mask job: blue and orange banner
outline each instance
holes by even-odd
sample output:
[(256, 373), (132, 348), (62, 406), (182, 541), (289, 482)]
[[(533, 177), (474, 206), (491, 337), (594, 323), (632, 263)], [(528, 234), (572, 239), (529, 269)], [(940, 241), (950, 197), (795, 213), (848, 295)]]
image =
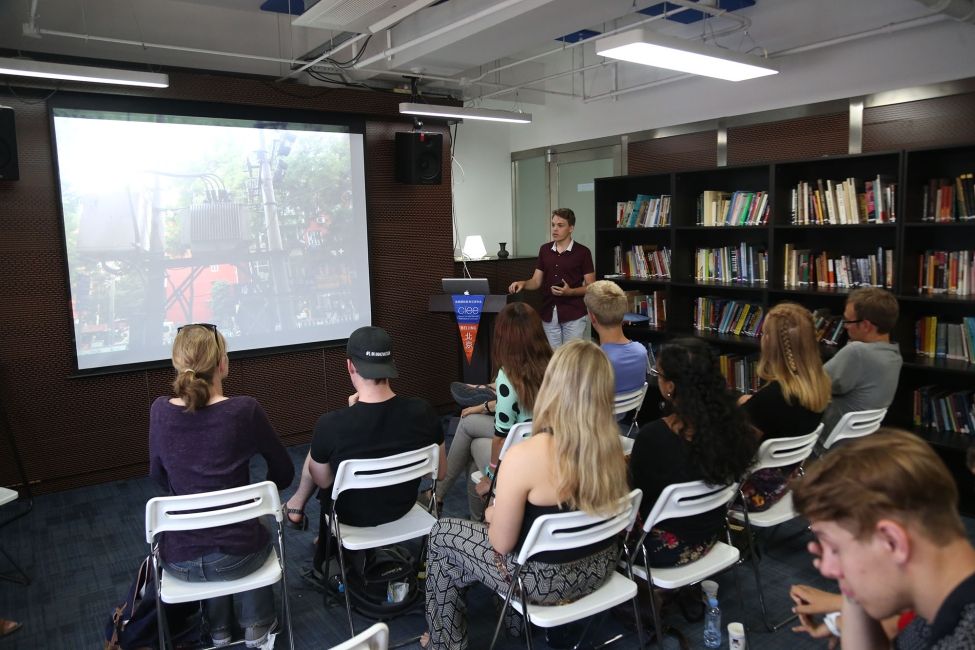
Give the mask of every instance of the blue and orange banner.
[(470, 295), (456, 294), (451, 296), (460, 334), (461, 341), (468, 364), (471, 363), (485, 296), (481, 295)]

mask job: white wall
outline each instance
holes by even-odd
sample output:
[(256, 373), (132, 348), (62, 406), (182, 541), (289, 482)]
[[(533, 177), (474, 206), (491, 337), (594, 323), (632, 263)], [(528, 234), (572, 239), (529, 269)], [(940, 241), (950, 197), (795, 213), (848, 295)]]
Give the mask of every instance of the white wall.
[[(466, 183), (455, 187), (459, 228), (462, 234), (490, 224), (491, 239), (511, 240), (510, 152), (766, 110), (789, 107), (971, 77), (975, 71), (975, 25), (945, 21), (892, 34), (885, 34), (777, 59), (781, 72), (776, 76), (736, 83), (701, 78), (674, 82), (608, 100), (585, 103), (581, 100), (548, 96), (545, 106), (525, 107), (534, 114), (532, 125), (461, 126), (460, 149), (468, 154), (461, 160), (468, 170)], [(476, 160), (474, 176), (468, 161)]]
[(511, 182), (510, 148), (508, 138), (508, 125), (502, 123), (482, 122), (468, 120), (458, 126), (454, 153), (453, 178), (454, 206), (456, 227), (455, 238), (456, 254), (460, 255), (460, 249), (467, 235), (482, 235), (489, 256), (494, 256), (499, 248), (499, 242), (508, 242), (509, 253), (512, 233)]

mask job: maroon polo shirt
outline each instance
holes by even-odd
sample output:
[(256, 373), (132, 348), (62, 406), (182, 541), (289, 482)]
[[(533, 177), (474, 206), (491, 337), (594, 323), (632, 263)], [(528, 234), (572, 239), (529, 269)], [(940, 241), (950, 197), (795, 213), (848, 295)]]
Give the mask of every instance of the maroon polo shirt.
[(559, 322), (565, 322), (582, 318), (586, 313), (583, 296), (555, 296), (551, 291), (552, 285), (562, 285), (564, 279), (570, 288), (582, 287), (585, 275), (595, 272), (591, 252), (587, 247), (573, 240), (568, 248), (560, 253), (556, 252), (553, 241), (540, 246), (536, 268), (542, 271), (544, 275), (540, 289), (544, 296), (544, 301), (541, 316), (544, 321), (551, 321), (553, 316), (553, 307), (557, 307)]

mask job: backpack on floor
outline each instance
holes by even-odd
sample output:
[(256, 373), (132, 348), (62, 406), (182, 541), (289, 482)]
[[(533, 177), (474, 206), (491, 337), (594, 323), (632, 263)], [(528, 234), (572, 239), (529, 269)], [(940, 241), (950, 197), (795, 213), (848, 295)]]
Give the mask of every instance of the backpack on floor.
[[(158, 633), (156, 599), (156, 584), (153, 573), (151, 557), (147, 557), (141, 564), (135, 581), (129, 589), (125, 600), (115, 608), (105, 630), (105, 650), (138, 650), (158, 648), (159, 637)], [(175, 649), (199, 647), (202, 635), (202, 619), (199, 601), (187, 603), (164, 605), (166, 620), (170, 630), (170, 639)]]
[(409, 549), (400, 544), (354, 552), (346, 551), (347, 583), (345, 587), (349, 594), (351, 606), (362, 615), (378, 620), (384, 620), (398, 615), (412, 608), (418, 601), (420, 594), (418, 582), (418, 565)]

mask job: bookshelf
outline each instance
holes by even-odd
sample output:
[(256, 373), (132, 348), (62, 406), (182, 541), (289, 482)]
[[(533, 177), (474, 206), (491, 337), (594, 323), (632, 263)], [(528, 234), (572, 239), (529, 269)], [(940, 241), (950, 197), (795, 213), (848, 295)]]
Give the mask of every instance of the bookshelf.
[[(674, 173), (596, 179), (595, 186), (596, 239), (594, 252), (598, 279), (613, 273), (613, 249), (641, 244), (671, 249), (671, 278), (665, 282), (613, 277), (625, 290), (664, 291), (667, 299), (667, 323), (657, 327), (627, 326), (624, 331), (633, 339), (656, 343), (678, 336), (698, 336), (714, 344), (724, 354), (747, 356), (758, 352), (759, 338), (695, 329), (695, 307), (702, 298), (756, 304), (766, 308), (785, 300), (797, 302), (811, 309), (841, 314), (851, 287), (830, 285), (829, 265), (820, 263), (803, 282), (788, 280), (787, 252), (804, 251), (814, 260), (825, 253), (824, 259), (863, 258), (859, 267), (895, 293), (900, 305), (900, 317), (892, 338), (900, 345), (904, 363), (896, 395), (884, 424), (913, 430), (929, 442), (951, 468), (959, 484), (963, 512), (975, 515), (975, 481), (965, 468), (964, 451), (975, 435), (914, 425), (914, 393), (931, 385), (943, 393), (975, 390), (975, 365), (964, 360), (925, 356), (915, 352), (915, 323), (933, 315), (941, 322), (961, 323), (963, 318), (975, 316), (975, 285), (966, 296), (957, 280), (953, 291), (929, 288), (927, 269), (931, 252), (944, 253), (943, 287), (950, 286), (949, 258), (956, 266), (967, 250), (970, 264), (975, 258), (975, 213), (975, 200), (959, 201), (958, 196), (973, 196), (967, 174), (975, 172), (975, 145), (874, 153)], [(767, 252), (767, 280), (727, 282), (699, 279), (697, 251), (737, 247)], [(704, 192), (712, 201), (708, 221), (722, 223), (719, 200), (741, 193), (767, 194), (768, 218), (754, 225), (701, 225)], [(657, 228), (616, 228), (617, 203), (636, 199), (636, 195), (670, 196), (671, 225)], [(843, 224), (829, 218), (828, 197), (815, 191), (849, 181), (858, 207), (855, 221), (846, 213)], [(942, 203), (942, 214), (951, 213), (952, 221), (931, 221), (933, 187), (951, 186), (955, 203)], [(809, 201), (805, 215), (809, 223), (797, 218), (796, 199), (803, 196)], [(822, 344), (824, 359), (839, 347)], [(879, 188), (883, 196), (877, 204), (873, 188)], [(844, 196), (849, 209), (851, 191)]]

